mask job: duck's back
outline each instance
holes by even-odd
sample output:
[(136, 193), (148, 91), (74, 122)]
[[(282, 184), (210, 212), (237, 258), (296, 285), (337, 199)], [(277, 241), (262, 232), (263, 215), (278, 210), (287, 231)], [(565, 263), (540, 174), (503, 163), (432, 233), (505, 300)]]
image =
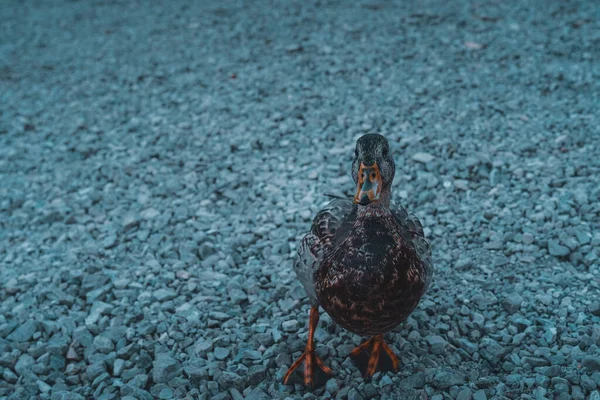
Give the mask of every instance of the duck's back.
[(354, 207), (337, 229), (328, 253), (324, 254), (314, 276), (316, 294), (321, 305), (336, 322), (350, 331), (363, 335), (373, 335), (389, 331), (407, 318), (416, 306), (429, 285), (432, 273), (429, 246), (424, 237), (422, 229), (418, 220), (401, 207), (395, 207), (391, 210), (379, 205), (374, 205), (363, 208)]

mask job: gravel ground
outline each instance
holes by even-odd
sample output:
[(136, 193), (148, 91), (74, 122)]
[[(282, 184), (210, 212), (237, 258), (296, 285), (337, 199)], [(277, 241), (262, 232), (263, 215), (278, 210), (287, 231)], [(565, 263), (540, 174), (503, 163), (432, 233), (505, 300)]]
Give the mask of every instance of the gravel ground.
[[(0, 399), (296, 399), (303, 398), (368, 399), (600, 399), (600, 113), (600, 22), (595, 1), (420, 1), (288, 1), (284, 2), (198, 1), (3, 1), (0, 11)], [(400, 373), (378, 373), (368, 384), (347, 356), (362, 339), (340, 329), (324, 314), (316, 334), (318, 353), (336, 374), (324, 386), (311, 392), (299, 385), (281, 386), (282, 375), (305, 346), (309, 304), (291, 269), (297, 244), (329, 193), (351, 193), (350, 165), (355, 138), (373, 131), (388, 136), (398, 168), (393, 196), (420, 217), (434, 248), (435, 282), (411, 318), (386, 337), (401, 359)]]

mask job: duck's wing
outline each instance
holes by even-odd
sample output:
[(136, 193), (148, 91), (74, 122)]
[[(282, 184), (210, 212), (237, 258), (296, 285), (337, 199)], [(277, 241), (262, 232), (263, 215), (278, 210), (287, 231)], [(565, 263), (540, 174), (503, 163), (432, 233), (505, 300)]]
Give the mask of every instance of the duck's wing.
[(431, 250), (430, 245), (425, 237), (422, 226), (417, 216), (408, 212), (404, 207), (392, 201), (390, 205), (390, 210), (396, 221), (400, 226), (404, 228), (406, 232), (411, 239), (417, 256), (421, 261), (422, 267), (421, 278), (426, 284), (426, 289), (430, 285), (433, 272), (431, 257)]
[(314, 273), (323, 257), (332, 247), (332, 242), (336, 232), (342, 223), (346, 216), (353, 209), (353, 204), (351, 200), (343, 199), (335, 199), (322, 209), (316, 216), (313, 221), (311, 229), (302, 240), (294, 262), (294, 269), (312, 304), (318, 305), (314, 282)]

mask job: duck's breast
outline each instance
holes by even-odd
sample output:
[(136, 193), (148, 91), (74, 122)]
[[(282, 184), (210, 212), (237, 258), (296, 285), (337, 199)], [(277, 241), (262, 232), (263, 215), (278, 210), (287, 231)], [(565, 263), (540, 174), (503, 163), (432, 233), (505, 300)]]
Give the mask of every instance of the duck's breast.
[(352, 230), (321, 263), (316, 272), (315, 278), (317, 293), (321, 304), (332, 319), (345, 328), (358, 334), (369, 335), (387, 332), (406, 319), (418, 303), (426, 288), (426, 283), (423, 279), (423, 266), (407, 236), (392, 223), (385, 223), (380, 220), (375, 221), (367, 220), (360, 224), (355, 224)]

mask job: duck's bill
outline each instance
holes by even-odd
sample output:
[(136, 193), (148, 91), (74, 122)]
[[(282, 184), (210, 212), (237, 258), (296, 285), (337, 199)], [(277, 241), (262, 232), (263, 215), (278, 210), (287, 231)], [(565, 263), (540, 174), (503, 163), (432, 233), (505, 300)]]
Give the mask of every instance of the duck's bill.
[(382, 186), (382, 181), (380, 172), (376, 162), (369, 166), (365, 166), (362, 162), (358, 172), (358, 181), (356, 194), (354, 198), (354, 203), (362, 205), (367, 205), (375, 201), (379, 200)]

